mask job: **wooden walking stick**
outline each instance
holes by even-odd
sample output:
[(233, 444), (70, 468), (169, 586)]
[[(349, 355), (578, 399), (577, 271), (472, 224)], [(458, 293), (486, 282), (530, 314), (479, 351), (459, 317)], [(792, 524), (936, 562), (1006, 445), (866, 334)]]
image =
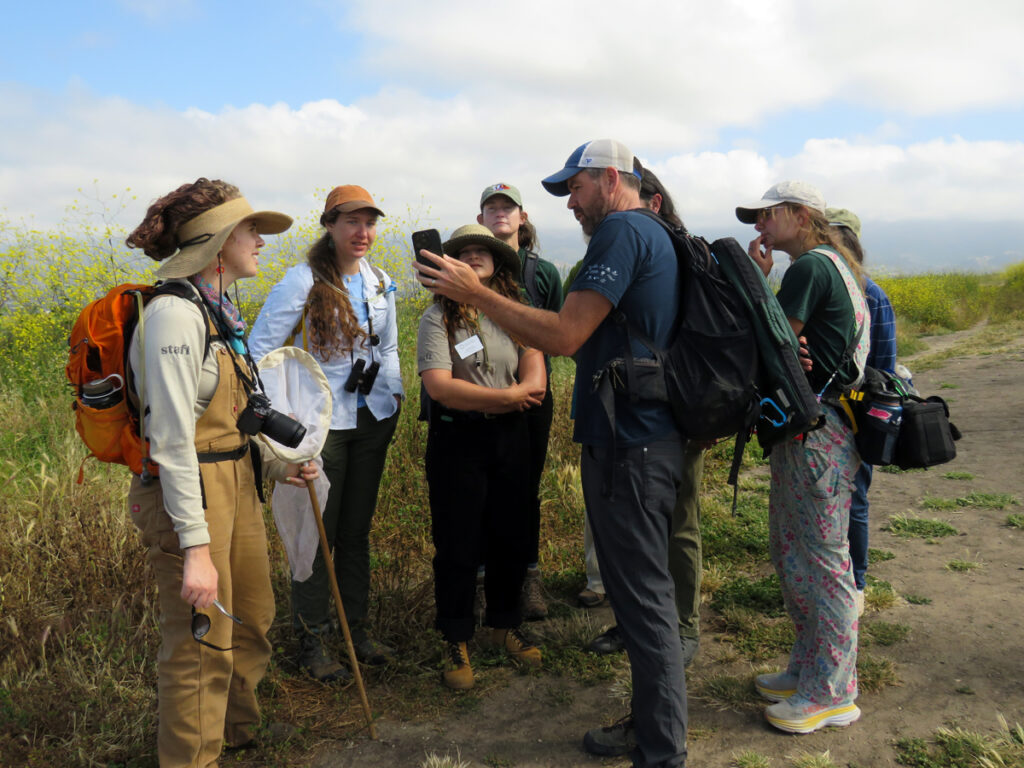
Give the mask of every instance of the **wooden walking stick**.
[(361, 674), (343, 604), (324, 525), (320, 512), (320, 508), (312, 480), (307, 479), (306, 483), (319, 534), (321, 551), (328, 574), (332, 592), (337, 610), (352, 669), (366, 719), (370, 736), (373, 741), (377, 738), (372, 715)]

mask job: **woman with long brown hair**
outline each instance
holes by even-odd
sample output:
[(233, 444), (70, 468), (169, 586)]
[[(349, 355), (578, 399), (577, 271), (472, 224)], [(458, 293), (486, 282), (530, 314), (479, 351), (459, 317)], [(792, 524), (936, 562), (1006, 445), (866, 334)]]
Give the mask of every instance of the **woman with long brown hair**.
[[(485, 567), (486, 625), (492, 628), (490, 642), (503, 648), (516, 663), (535, 666), (541, 664), (541, 652), (518, 630), (522, 619), (520, 596), (530, 549), (530, 530), (528, 514), (529, 440), (525, 411), (540, 404), (547, 388), (543, 355), (537, 350), (525, 347), (473, 307), (439, 296), (421, 318), (418, 335), (417, 367), (430, 399), (426, 466), (435, 550), (434, 566), (437, 625), (447, 645), (446, 667), (441, 678), (449, 688), (466, 689), (475, 684), (466, 646), (475, 629), (473, 606), (477, 569), (482, 553)], [(445, 253), (469, 265), (492, 291), (521, 302), (518, 253), (480, 224), (470, 224), (457, 229), (443, 247)]]
[(786, 732), (807, 733), (826, 726), (845, 726), (860, 718), (856, 672), (858, 621), (856, 594), (847, 533), (854, 478), (861, 463), (852, 431), (830, 401), (845, 387), (860, 385), (871, 333), (859, 264), (841, 244), (825, 216), (825, 202), (819, 190), (800, 182), (783, 182), (770, 188), (760, 201), (735, 209), (740, 222), (754, 224), (758, 234), (750, 243), (748, 253), (767, 276), (772, 267), (775, 249), (789, 254), (792, 261), (783, 276), (778, 298), (796, 335), (805, 337), (812, 365), (806, 376), (825, 406), (825, 424), (798, 439), (784, 442), (771, 450), (770, 525), (770, 554), (781, 584), (785, 606), (795, 626), (796, 638), (786, 670), (756, 677), (756, 690), (773, 704), (766, 709), (767, 722)]
[(147, 305), (128, 350), (135, 394), (146, 406), (141, 425), (159, 474), (153, 477), (133, 476), (129, 494), (130, 513), (142, 536), (158, 586), (161, 645), (158, 660), (158, 750), (160, 766), (215, 766), (224, 742), (237, 747), (251, 742), (261, 719), (255, 693), (272, 650), (266, 635), (274, 615), (266, 535), (257, 491), (256, 450), (268, 475), (299, 485), (318, 474), (314, 466), (284, 465), (241, 427), (239, 417), (258, 384), (244, 338), (245, 323), (226, 291), (238, 279), (255, 276), (262, 235), (282, 232), (291, 225), (291, 218), (278, 212), (254, 211), (235, 186), (202, 177), (156, 200), (126, 242), (161, 263), (155, 274), (167, 283)]
[[(370, 579), (369, 533), (389, 444), (394, 433), (404, 392), (399, 368), (394, 281), (366, 259), (376, 237), (377, 219), (384, 215), (364, 188), (352, 184), (335, 187), (328, 195), (320, 222), (326, 232), (311, 246), (305, 263), (292, 267), (270, 293), (252, 330), (251, 347), (256, 360), (294, 335), (319, 362), (331, 386), (333, 401), (331, 428), (322, 452), (324, 472), (331, 484), (323, 516), (341, 594), (358, 659), (366, 664), (386, 664), (395, 651), (371, 636), (367, 620)], [(300, 640), (298, 665), (319, 681), (347, 679), (349, 675), (323, 644), (332, 627), (328, 576), (323, 558), (318, 550), (309, 580), (291, 583), (293, 627)]]

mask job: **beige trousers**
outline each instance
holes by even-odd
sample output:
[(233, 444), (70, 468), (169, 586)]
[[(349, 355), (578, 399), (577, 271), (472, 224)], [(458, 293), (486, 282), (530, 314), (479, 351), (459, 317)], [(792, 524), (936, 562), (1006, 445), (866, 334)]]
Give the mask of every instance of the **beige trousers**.
[[(196, 643), (191, 634), (191, 606), (181, 598), (184, 559), (169, 516), (164, 508), (160, 481), (144, 486), (134, 477), (128, 496), (132, 518), (139, 528), (158, 587), (161, 645), (158, 657), (158, 753), (161, 768), (216, 766), (224, 743), (238, 745), (248, 742), (260, 720), (255, 690), (266, 669), (272, 650), (266, 636), (275, 614), (270, 578), (266, 533), (260, 504), (256, 494), (251, 459), (247, 454), (240, 459), (200, 464), (212, 561), (218, 573), (219, 599), (227, 610), (245, 622), (238, 626), (214, 608), (205, 611), (212, 625), (204, 640), (233, 651), (221, 652)], [(220, 350), (220, 379), (216, 394), (196, 426), (196, 446), (200, 452), (228, 451), (245, 442), (235, 426), (236, 409), (246, 401), (226, 352)]]

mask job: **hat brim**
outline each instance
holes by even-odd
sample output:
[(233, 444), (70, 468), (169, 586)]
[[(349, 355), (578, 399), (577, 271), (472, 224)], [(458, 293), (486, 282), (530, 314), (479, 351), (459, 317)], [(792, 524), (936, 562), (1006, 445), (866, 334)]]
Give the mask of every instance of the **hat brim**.
[(509, 268), (514, 275), (518, 275), (519, 258), (518, 253), (510, 246), (494, 237), (481, 234), (469, 234), (451, 238), (443, 244), (443, 250), (445, 254), (453, 258), (457, 258), (460, 251), (468, 245), (480, 245), (484, 247), (496, 257), (495, 272), (503, 268)]
[(367, 209), (374, 211), (379, 217), (386, 217), (385, 213), (369, 201), (353, 200), (335, 206), (333, 210), (337, 210), (341, 213), (348, 213), (356, 210)]
[(270, 211), (258, 211), (239, 216), (236, 220), (230, 221), (219, 230), (207, 241), (181, 249), (161, 263), (155, 274), (158, 279), (167, 279), (188, 277), (201, 271), (210, 264), (220, 251), (228, 238), (238, 225), (246, 221), (256, 220), (258, 234), (278, 234), (289, 229), (293, 221), (292, 217), (282, 213)]
[(739, 221), (745, 224), (755, 224), (758, 211), (779, 205), (787, 201), (774, 199), (763, 199), (745, 206), (739, 206), (735, 208), (736, 215)]
[(561, 197), (570, 195), (567, 182), (573, 177), (585, 169), (575, 166), (570, 167), (565, 167), (557, 172), (543, 179), (541, 183), (550, 194)]

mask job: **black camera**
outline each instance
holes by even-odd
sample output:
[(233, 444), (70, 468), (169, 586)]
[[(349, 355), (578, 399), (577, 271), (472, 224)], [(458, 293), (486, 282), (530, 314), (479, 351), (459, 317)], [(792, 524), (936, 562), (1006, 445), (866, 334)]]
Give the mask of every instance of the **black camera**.
[(259, 433), (289, 448), (295, 448), (303, 439), (307, 430), (300, 422), (272, 408), (270, 400), (262, 393), (254, 392), (249, 395), (247, 406), (238, 417), (237, 424), (239, 430), (246, 434), (253, 435)]
[(358, 391), (365, 396), (370, 393), (380, 368), (379, 362), (374, 360), (367, 369), (365, 359), (360, 358), (355, 361), (351, 371), (344, 385), (344, 389), (349, 392), (354, 392), (358, 387)]

